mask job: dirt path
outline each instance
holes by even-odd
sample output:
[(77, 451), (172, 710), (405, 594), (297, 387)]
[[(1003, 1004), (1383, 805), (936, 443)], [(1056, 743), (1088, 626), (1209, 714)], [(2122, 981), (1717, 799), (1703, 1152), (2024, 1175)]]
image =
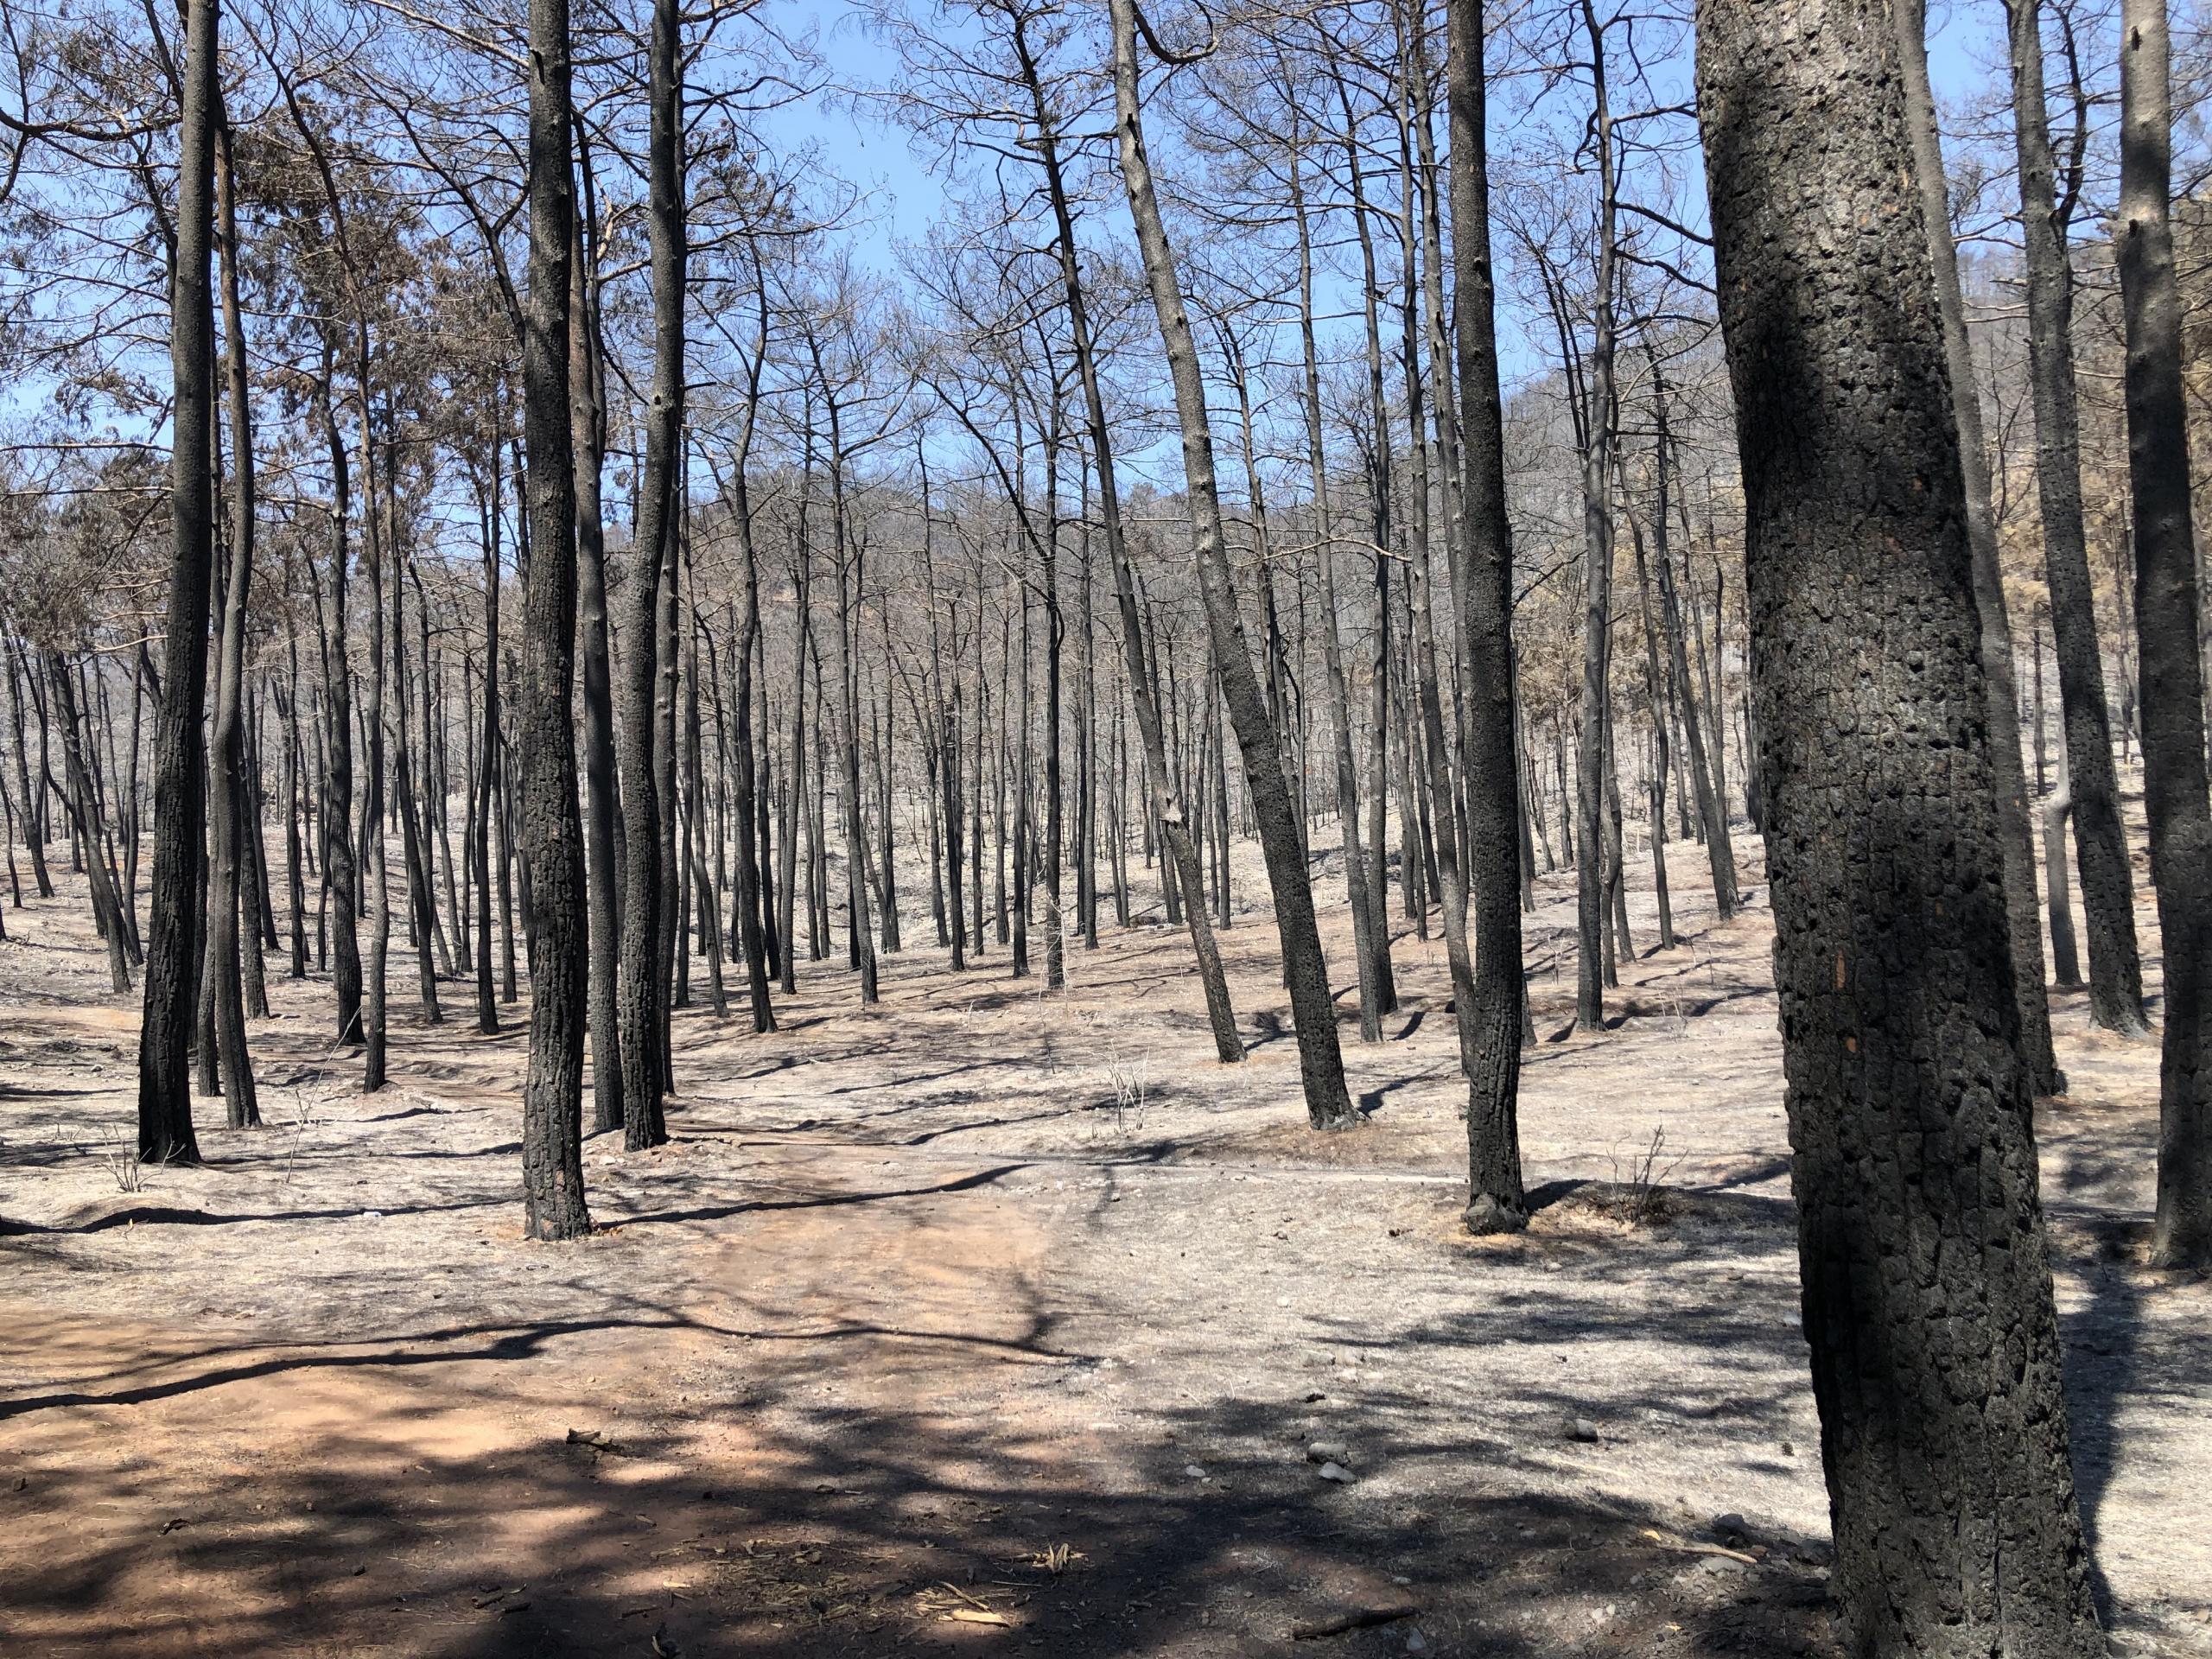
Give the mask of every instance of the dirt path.
[[(497, 1039), (451, 1026), (394, 1031), (394, 1087), (367, 1098), (322, 1041), (327, 987), (274, 982), (279, 1017), (256, 1027), (267, 1130), (204, 1133), (207, 1168), (153, 1170), (124, 1192), (111, 1141), (130, 1114), (136, 1009), (112, 1006), (77, 893), (10, 914), (0, 987), (0, 1652), (60, 1656), (1052, 1653), (1073, 1656), (1827, 1654), (1825, 1506), (1801, 1338), (1764, 909), (1715, 931), (1688, 901), (1684, 948), (1632, 964), (1617, 1030), (1569, 1036), (1572, 982), (1541, 976), (1522, 1122), (1545, 1206), (1526, 1237), (1477, 1244), (1455, 1230), (1459, 1128), (1440, 946), (1401, 943), (1407, 1002), (1382, 1046), (1346, 1052), (1370, 1125), (1353, 1136), (1311, 1138), (1261, 915), (1225, 934), (1251, 1060), (1213, 1065), (1179, 935), (1143, 929), (1070, 954), (1072, 989), (1050, 999), (985, 967), (955, 982), (933, 950), (898, 960), (881, 1014), (859, 1015), (847, 975), (809, 968), (781, 1033), (758, 1039), (682, 1014), (674, 1144), (641, 1157), (587, 1144), (596, 1236), (571, 1248), (518, 1239), (519, 1020)], [(2082, 1479), (2107, 1604), (2131, 1652), (2212, 1654), (2212, 1289), (2134, 1265), (2149, 1197), (2156, 1050), (2101, 1039), (2063, 999), (2059, 1030), (2075, 1091), (2042, 1125)], [(1630, 1225), (1621, 1192), (1657, 1131), (1668, 1217)], [(1547, 887), (1531, 958), (1548, 961), (1569, 906)], [(1323, 1479), (1313, 1441), (1351, 1478)]]

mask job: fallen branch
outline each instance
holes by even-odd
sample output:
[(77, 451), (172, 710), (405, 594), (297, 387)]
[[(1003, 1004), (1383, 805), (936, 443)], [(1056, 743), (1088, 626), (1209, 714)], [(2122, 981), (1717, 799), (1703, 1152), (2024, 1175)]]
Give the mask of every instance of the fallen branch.
[(1679, 1551), (1725, 1557), (1754, 1567), (1760, 1565), (1759, 1558), (1740, 1551), (1713, 1544), (1670, 1539), (1655, 1529), (1644, 1529), (1644, 1535), (1665, 1548)]
[(1416, 1605), (1408, 1603), (1354, 1609), (1316, 1621), (1294, 1624), (1287, 1633), (1290, 1640), (1319, 1639), (1389, 1624), (1416, 1615), (1421, 1610)]

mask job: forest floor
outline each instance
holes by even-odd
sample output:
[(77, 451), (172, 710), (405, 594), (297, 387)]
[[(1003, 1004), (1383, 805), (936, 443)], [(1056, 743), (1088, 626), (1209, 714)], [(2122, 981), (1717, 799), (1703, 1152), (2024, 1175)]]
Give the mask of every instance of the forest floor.
[[(933, 946), (889, 961), (881, 1011), (861, 1014), (849, 974), (809, 964), (772, 1036), (680, 1013), (672, 1144), (645, 1155), (587, 1141), (594, 1236), (563, 1247), (519, 1238), (520, 1009), (496, 1039), (475, 1034), (467, 986), (446, 985), (447, 1025), (419, 1023), (412, 958), (394, 942), (391, 1086), (361, 1096), (356, 1055), (328, 1050), (328, 984), (270, 979), (277, 1014), (253, 1029), (267, 1128), (230, 1133), (202, 1103), (203, 1168), (128, 1169), (137, 1007), (109, 994), (79, 886), (9, 913), (0, 993), (0, 1652), (37, 1656), (562, 1655), (1547, 1656), (1830, 1655), (1825, 1495), (1802, 1339), (1765, 887), (1752, 839), (1738, 846), (1753, 904), (1715, 925), (1694, 847), (1672, 849), (1682, 944), (1626, 965), (1605, 1033), (1571, 1033), (1572, 888), (1548, 877), (1529, 933), (1539, 1040), (1525, 1072), (1520, 1123), (1540, 1210), (1525, 1236), (1476, 1242), (1459, 1230), (1464, 1144), (1441, 944), (1399, 940), (1402, 1009), (1363, 1047), (1343, 995), (1346, 1065), (1371, 1122), (1338, 1137), (1308, 1133), (1267, 915), (1248, 911), (1224, 938), (1249, 1063), (1213, 1064), (1183, 934), (1150, 925), (1071, 950), (1065, 994), (1007, 979), (1001, 949), (957, 979)], [(2157, 1048), (2091, 1033), (2082, 996), (2055, 1007), (2070, 1092), (2040, 1116), (2079, 1478), (2116, 1651), (2212, 1654), (2212, 1287), (2139, 1265), (2152, 1185)], [(1338, 967), (1348, 967), (1341, 897), (1323, 913)], [(1649, 889), (1634, 894), (1639, 945), (1653, 938)]]

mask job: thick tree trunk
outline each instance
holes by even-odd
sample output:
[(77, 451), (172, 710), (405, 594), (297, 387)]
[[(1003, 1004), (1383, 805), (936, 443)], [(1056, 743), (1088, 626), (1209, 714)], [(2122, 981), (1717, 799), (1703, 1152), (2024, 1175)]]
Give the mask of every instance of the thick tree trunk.
[(1173, 254), (1159, 209), (1141, 130), (1135, 42), (1135, 0), (1112, 0), (1115, 85), (1121, 169), (1175, 391), (1198, 572), (1214, 664), (1238, 742), (1270, 881), (1298, 1039), (1310, 1124), (1319, 1129), (1349, 1128), (1360, 1122), (1347, 1091), (1302, 843), (1276, 738), (1249, 652), (1223, 532), (1201, 368), (1186, 317)]
[(204, 836), (204, 711), (213, 541), (212, 481), (207, 463), (213, 416), (213, 316), (209, 269), (213, 226), (213, 162), (219, 97), (216, 0), (194, 0), (185, 13), (186, 51), (175, 211), (176, 244), (171, 291), (171, 349), (173, 378), (172, 553), (165, 630), (162, 697), (156, 734), (154, 862), (139, 1065), (138, 1153), (145, 1161), (197, 1162), (199, 1153), (192, 1122), (188, 1057), (195, 1013), (201, 905), (196, 887)]
[(2126, 386), (2133, 520), (2146, 813), (2164, 958), (2164, 1004), (2161, 1072), (2161, 1129), (2152, 1255), (2162, 1266), (2199, 1268), (2212, 1265), (2212, 798), (2207, 795), (2203, 670), (2199, 651), (2200, 607), (2191, 501), (2181, 303), (2170, 219), (2171, 147), (2170, 51), (2165, 0), (2123, 0), (2122, 15), (2121, 200), (2114, 232), (2126, 333)]
[(2069, 1466), (2059, 1349), (2031, 1124), (2031, 1079), (2022, 1062), (1958, 442), (1900, 77), (1893, 8), (1885, 0), (1704, 0), (1699, 8), (1698, 91), (1745, 499), (1753, 672), (1808, 1340), (1831, 1503), (1844, 1649), (1856, 1655), (2081, 1659), (2102, 1653)]
[(2140, 969), (2134, 928), (2132, 877), (2112, 753), (2109, 721), (2083, 526), (2075, 367), (2071, 340), (2071, 277), (2056, 198), (2044, 85), (2038, 0), (2006, 0), (2028, 306), (2030, 373), (2035, 416), (2037, 483), (2072, 783), (2076, 858), (2082, 883), (2094, 1023), (2126, 1035), (2144, 1033)]
[(530, 966), (532, 986), (530, 1062), (524, 1093), (524, 1179), (526, 1236), (564, 1240), (589, 1231), (581, 1163), (582, 1071), (587, 1014), (588, 919), (573, 715), (576, 596), (575, 483), (569, 397), (569, 283), (575, 207), (570, 138), (569, 0), (530, 0), (529, 149), (530, 275), (524, 337), (524, 407), (529, 529), (521, 694), (517, 700), (522, 777), (521, 834), (531, 915)]

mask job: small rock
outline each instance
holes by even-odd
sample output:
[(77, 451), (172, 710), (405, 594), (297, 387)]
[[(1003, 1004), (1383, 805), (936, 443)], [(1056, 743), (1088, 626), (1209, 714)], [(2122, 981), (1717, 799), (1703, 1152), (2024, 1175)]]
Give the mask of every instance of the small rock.
[(1187, 1478), (1201, 1480), (1207, 1478), (1206, 1472), (1202, 1467), (1194, 1464), (1186, 1465), (1183, 1472)]
[(1431, 1649), (1429, 1643), (1418, 1630), (1408, 1632), (1407, 1638), (1405, 1652), (1414, 1655), (1427, 1654)]
[(1720, 1556), (1709, 1556), (1701, 1559), (1694, 1570), (1707, 1579), (1731, 1577), (1745, 1573), (1749, 1569), (1745, 1563), (1732, 1557)]
[(1354, 1461), (1346, 1446), (1341, 1442), (1318, 1440), (1307, 1444), (1305, 1454), (1307, 1460), (1317, 1464), (1333, 1463), (1348, 1466)]
[(1598, 1423), (1586, 1418), (1575, 1418), (1569, 1422), (1567, 1437), (1576, 1441), (1593, 1443), (1599, 1441), (1600, 1438)]
[(1351, 1484), (1354, 1478), (1351, 1471), (1336, 1462), (1329, 1461), (1322, 1464), (1318, 1471), (1319, 1478), (1339, 1484)]
[(1749, 1540), (1753, 1536), (1744, 1516), (1738, 1513), (1730, 1512), (1717, 1516), (1711, 1524), (1710, 1529), (1715, 1537), (1724, 1543), (1732, 1543)]

